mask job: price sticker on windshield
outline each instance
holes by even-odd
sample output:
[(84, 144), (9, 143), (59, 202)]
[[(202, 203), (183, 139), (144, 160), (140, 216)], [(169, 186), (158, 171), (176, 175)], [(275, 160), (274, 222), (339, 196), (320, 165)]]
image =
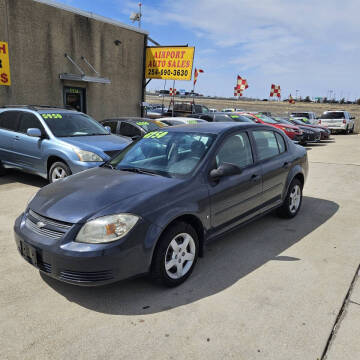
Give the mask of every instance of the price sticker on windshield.
[(144, 121), (142, 122), (137, 122), (136, 124), (140, 126), (150, 125), (149, 124), (149, 122)]
[(62, 115), (58, 113), (45, 113), (41, 115), (43, 116), (42, 117), (45, 119), (62, 119)]
[(152, 132), (147, 133), (149, 134), (144, 135), (143, 139), (144, 138), (155, 138), (159, 139), (167, 135), (168, 133), (169, 132), (161, 131), (156, 131)]

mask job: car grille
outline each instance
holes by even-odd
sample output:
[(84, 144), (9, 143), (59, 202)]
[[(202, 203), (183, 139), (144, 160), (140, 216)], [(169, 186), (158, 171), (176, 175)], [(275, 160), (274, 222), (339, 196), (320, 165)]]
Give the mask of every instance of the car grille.
[[(32, 231), (37, 234), (54, 239), (60, 239), (72, 226), (72, 224), (62, 222), (44, 217), (38, 214), (31, 210), (29, 210), (25, 223), (26, 226)], [(43, 226), (41, 227), (37, 226), (41, 222)]]
[(65, 270), (60, 272), (60, 278), (64, 280), (70, 281), (81, 282), (92, 282), (109, 280), (113, 278), (113, 274), (111, 270), (98, 271), (92, 272), (83, 272), (75, 271)]
[(122, 150), (115, 150), (111, 151), (104, 151), (106, 154), (112, 158), (116, 156), (114, 155), (116, 155)]

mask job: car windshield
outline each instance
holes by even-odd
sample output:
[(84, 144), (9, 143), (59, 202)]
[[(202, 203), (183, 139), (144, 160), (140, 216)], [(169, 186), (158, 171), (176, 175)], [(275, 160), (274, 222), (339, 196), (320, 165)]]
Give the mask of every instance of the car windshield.
[(278, 123), (277, 122), (277, 121), (265, 115), (260, 113), (256, 113), (255, 116), (259, 118), (263, 121), (267, 123), (274, 124)]
[(311, 116), (307, 113), (297, 112), (298, 113), (293, 113), (292, 112), (291, 117), (302, 117), (300, 118), (304, 117), (309, 119), (310, 117)]
[(88, 116), (82, 113), (52, 112), (42, 112), (41, 115), (54, 136), (59, 137), (67, 137), (86, 136), (105, 135), (109, 135), (106, 129), (95, 120)]
[(117, 170), (122, 170), (149, 173), (170, 177), (185, 177), (192, 173), (209, 149), (216, 135), (199, 133), (185, 132), (155, 131), (147, 134), (141, 139), (131, 144), (126, 148), (117, 156), (108, 163), (106, 165)]
[(233, 114), (229, 114), (229, 117), (235, 122), (245, 122), (252, 123), (253, 121), (247, 117), (246, 117), (242, 115)]
[(283, 118), (274, 118), (280, 123), (286, 124), (290, 125), (293, 125), (293, 123)]
[(344, 118), (344, 113), (342, 112), (324, 112), (320, 117), (320, 119), (340, 119)]
[(156, 123), (154, 122), (144, 120), (140, 120), (136, 122), (136, 124), (146, 131), (145, 132), (155, 131), (163, 127), (166, 127), (166, 125), (161, 123), (161, 122)]
[(293, 123), (300, 125), (303, 125), (307, 123), (299, 119), (293, 119), (293, 121), (292, 119)]

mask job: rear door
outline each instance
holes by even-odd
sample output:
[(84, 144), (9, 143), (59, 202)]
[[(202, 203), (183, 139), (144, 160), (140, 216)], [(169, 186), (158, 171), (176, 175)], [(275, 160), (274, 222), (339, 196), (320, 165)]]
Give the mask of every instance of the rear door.
[(344, 112), (336, 111), (338, 112), (331, 112), (331, 111), (323, 114), (323, 116), (321, 118), (321, 125), (325, 125), (331, 128), (341, 128), (343, 125), (343, 121), (345, 120), (345, 116)]
[(16, 161), (14, 153), (14, 144), (17, 134), (19, 119), (21, 112), (17, 111), (7, 110), (0, 114), (0, 161), (6, 164), (15, 164)]
[[(14, 147), (16, 152), (16, 160), (21, 166), (35, 170), (37, 172), (44, 172), (45, 166), (45, 161), (43, 157), (43, 152), (44, 142), (49, 141), (45, 139), (47, 135), (44, 128), (38, 118), (34, 114), (27, 112), (23, 112), (21, 116), (20, 115), (19, 131), (15, 139)], [(40, 129), (42, 134), (42, 138), (32, 137), (27, 135), (27, 130), (30, 128), (35, 128)]]
[(291, 164), (288, 158), (288, 154), (285, 138), (276, 131), (268, 130), (254, 130), (252, 133), (255, 145), (257, 159), (261, 165), (262, 169), (263, 192), (262, 195), (262, 206), (264, 211), (282, 202), (282, 194), (284, 189)]
[(215, 157), (213, 168), (219, 167), (223, 163), (230, 163), (239, 166), (243, 171), (239, 174), (224, 177), (215, 183), (210, 182), (209, 190), (211, 207), (211, 222), (215, 233), (222, 232), (245, 221), (259, 213), (259, 205), (261, 205), (262, 182), (261, 165), (255, 164), (253, 153), (248, 133), (244, 131), (231, 134), (224, 140)]

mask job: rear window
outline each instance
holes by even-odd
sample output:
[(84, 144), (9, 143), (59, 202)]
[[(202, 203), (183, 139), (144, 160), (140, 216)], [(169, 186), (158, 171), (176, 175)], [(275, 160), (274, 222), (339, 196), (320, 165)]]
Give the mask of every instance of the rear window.
[(306, 113), (298, 112), (296, 113), (292, 113), (291, 116), (294, 117), (299, 117), (303, 118), (304, 117), (309, 119), (310, 117), (309, 113)]
[(320, 119), (340, 119), (345, 118), (345, 116), (343, 112), (324, 112), (320, 117)]

